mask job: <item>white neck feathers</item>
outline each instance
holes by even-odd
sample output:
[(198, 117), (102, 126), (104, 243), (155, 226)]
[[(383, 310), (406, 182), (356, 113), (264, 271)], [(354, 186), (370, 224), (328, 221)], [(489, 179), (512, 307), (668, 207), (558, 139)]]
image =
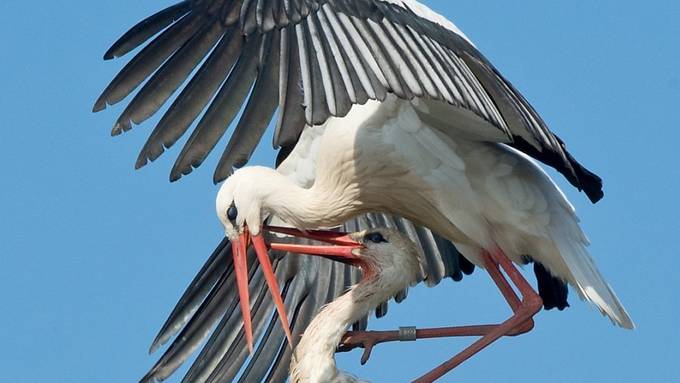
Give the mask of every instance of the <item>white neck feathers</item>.
[(334, 355), (337, 347), (349, 326), (360, 319), (389, 297), (377, 291), (380, 283), (377, 279), (361, 281), (349, 291), (324, 307), (314, 319), (307, 328), (295, 350), (291, 362), (291, 379), (293, 383), (350, 382), (360, 382), (357, 379), (338, 370), (336, 366)]
[(270, 190), (266, 194), (262, 206), (268, 208), (274, 214), (286, 222), (302, 229), (337, 226), (343, 223), (358, 210), (356, 194), (351, 188), (341, 187), (326, 187), (315, 183), (311, 188), (302, 188), (284, 176), (279, 173), (274, 182), (268, 183)]
[[(336, 366), (334, 357), (337, 346), (349, 326), (359, 320), (380, 304), (386, 301), (400, 291), (415, 282), (419, 270), (417, 257), (408, 257), (402, 262), (398, 262), (389, 266), (377, 265), (378, 269), (376, 273), (363, 279), (346, 293), (327, 305), (320, 311), (307, 328), (295, 350), (291, 362), (291, 378), (293, 383), (321, 383), (360, 382), (359, 380), (338, 370)], [(410, 249), (405, 245), (399, 249), (408, 254), (415, 254), (415, 250)]]

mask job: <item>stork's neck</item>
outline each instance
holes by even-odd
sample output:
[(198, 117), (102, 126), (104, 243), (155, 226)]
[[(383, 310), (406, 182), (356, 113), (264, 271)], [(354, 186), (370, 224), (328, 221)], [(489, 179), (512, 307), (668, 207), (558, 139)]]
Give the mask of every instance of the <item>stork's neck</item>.
[(361, 203), (357, 198), (356, 188), (351, 185), (339, 183), (332, 185), (328, 185), (318, 182), (309, 188), (300, 187), (285, 176), (279, 174), (264, 202), (264, 207), (285, 221), (301, 229), (310, 229), (336, 226), (341, 224), (361, 209)]
[(324, 382), (359, 382), (354, 378), (345, 374), (337, 369), (334, 356), (337, 347), (349, 326), (359, 320), (381, 303), (386, 300), (403, 286), (395, 289), (390, 286), (384, 286), (378, 278), (368, 278), (363, 280), (349, 291), (324, 307), (308, 326), (295, 350), (291, 363), (291, 379), (293, 383), (303, 382), (307, 383)]

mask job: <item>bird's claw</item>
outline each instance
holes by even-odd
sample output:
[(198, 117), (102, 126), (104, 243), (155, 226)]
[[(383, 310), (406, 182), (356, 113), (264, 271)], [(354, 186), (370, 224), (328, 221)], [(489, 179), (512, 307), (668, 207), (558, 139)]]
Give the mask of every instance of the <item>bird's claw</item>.
[(364, 350), (360, 361), (361, 365), (365, 365), (369, 359), (374, 346), (381, 341), (378, 336), (369, 331), (352, 331), (346, 333), (342, 339), (338, 349), (339, 352), (347, 352), (359, 347), (363, 348)]

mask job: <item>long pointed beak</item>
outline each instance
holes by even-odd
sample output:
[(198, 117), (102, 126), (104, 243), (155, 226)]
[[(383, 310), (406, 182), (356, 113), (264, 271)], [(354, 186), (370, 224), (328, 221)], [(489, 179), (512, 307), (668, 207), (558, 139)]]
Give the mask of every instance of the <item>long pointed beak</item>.
[(309, 245), (295, 244), (271, 243), (270, 248), (273, 250), (285, 251), (293, 253), (321, 256), (336, 261), (357, 266), (360, 262), (360, 258), (356, 255), (355, 250), (365, 248), (362, 244), (356, 241), (346, 233), (341, 232), (320, 230), (302, 232), (296, 229), (291, 228), (267, 226), (265, 228), (267, 231), (311, 239), (317, 241), (328, 243), (332, 245)]
[(343, 245), (354, 246), (361, 249), (364, 246), (357, 242), (347, 233), (338, 231), (320, 230), (314, 230), (302, 231), (294, 228), (273, 226), (263, 226), (263, 229), (270, 232), (284, 234), (297, 237), (305, 238), (336, 245)]
[(269, 258), (267, 247), (261, 233), (252, 237), (253, 243), (257, 256), (262, 268), (263, 273), (271, 294), (276, 306), (277, 311), (279, 315), (283, 329), (290, 345), (293, 346), (292, 337), (285, 307), (281, 296), (280, 289), (277, 279), (273, 271), (272, 265)]
[(357, 266), (359, 262), (359, 258), (354, 254), (354, 250), (362, 248), (361, 244), (355, 245), (336, 245), (332, 246), (324, 245), (307, 245), (293, 244), (273, 243), (269, 247), (273, 250), (283, 251), (300, 254), (304, 254), (323, 257), (335, 261)]
[(252, 320), (250, 310), (247, 262), (247, 248), (252, 241), (260, 265), (280, 318), (281, 324), (290, 345), (293, 345), (289, 322), (281, 294), (281, 290), (268, 254), (268, 249), (311, 255), (320, 256), (336, 261), (354, 265), (360, 264), (359, 258), (354, 251), (365, 247), (346, 233), (321, 230), (303, 232), (297, 229), (271, 226), (264, 226), (260, 232), (266, 231), (305, 238), (330, 244), (331, 245), (308, 245), (272, 243), (268, 246), (261, 233), (254, 236), (250, 235), (246, 226), (243, 233), (232, 244), (232, 249), (234, 260), (234, 266), (246, 339), (249, 350), (252, 354), (253, 348)]
[(232, 252), (234, 268), (239, 296), (240, 306), (242, 314), (246, 341), (251, 354), (253, 350), (253, 343), (252, 322), (250, 310), (248, 273), (247, 266), (247, 244), (249, 241), (249, 232), (245, 230), (236, 241), (232, 241)]

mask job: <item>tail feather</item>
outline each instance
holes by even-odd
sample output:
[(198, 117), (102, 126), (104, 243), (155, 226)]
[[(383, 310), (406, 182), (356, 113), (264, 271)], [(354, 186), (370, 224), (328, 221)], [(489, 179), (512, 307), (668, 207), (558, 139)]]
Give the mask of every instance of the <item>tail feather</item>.
[(610, 318), (615, 325), (632, 330), (635, 326), (632, 320), (612, 289), (599, 271), (587, 250), (584, 243), (580, 241), (568, 241), (561, 237), (555, 241), (558, 248), (567, 267), (571, 277), (569, 281), (577, 290), (582, 298), (594, 304), (602, 313)]

